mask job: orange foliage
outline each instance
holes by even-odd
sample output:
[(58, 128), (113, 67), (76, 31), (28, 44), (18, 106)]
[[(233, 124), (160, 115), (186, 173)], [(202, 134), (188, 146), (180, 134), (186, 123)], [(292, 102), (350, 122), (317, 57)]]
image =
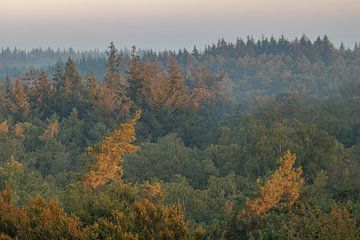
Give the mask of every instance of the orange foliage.
[(9, 131), (9, 128), (8, 123), (9, 122), (5, 121), (1, 123), (0, 124), (0, 135), (7, 135)]
[(8, 236), (18, 239), (82, 239), (83, 235), (80, 229), (80, 223), (79, 219), (71, 215), (67, 215), (57, 202), (53, 201), (45, 202), (42, 198), (38, 196), (33, 199), (26, 205), (22, 207), (17, 207), (11, 204), (11, 191), (7, 189), (0, 193), (0, 225), (1, 227), (0, 231)]
[(189, 101), (189, 92), (184, 83), (184, 81), (180, 70), (178, 67), (175, 59), (170, 59), (169, 64), (167, 80), (166, 83), (168, 84), (163, 88), (166, 92), (166, 99), (164, 103), (164, 105), (171, 108), (186, 107), (190, 104)]
[(26, 122), (22, 123), (24, 122), (17, 122), (13, 130), (14, 136), (17, 138), (21, 138), (21, 139), (25, 138), (25, 130), (26, 130), (31, 127), (31, 123)]
[(281, 162), (279, 167), (270, 177), (262, 187), (261, 185), (259, 191), (259, 195), (257, 198), (247, 201), (245, 210), (241, 211), (240, 216), (249, 216), (253, 214), (259, 215), (263, 215), (268, 211), (274, 208), (279, 207), (291, 207), (299, 197), (300, 189), (304, 184), (304, 179), (301, 177), (302, 173), (302, 169), (300, 168), (294, 169), (295, 155), (288, 151), (281, 159)]
[(94, 146), (86, 148), (88, 153), (94, 162), (92, 166), (89, 174), (85, 177), (84, 181), (85, 185), (91, 186), (92, 188), (96, 188), (111, 181), (122, 179), (123, 171), (121, 164), (123, 161), (123, 155), (135, 152), (138, 148), (132, 144), (135, 140), (135, 125), (137, 121), (140, 117), (140, 112), (137, 112), (134, 118), (129, 121), (129, 122), (122, 124), (119, 128), (115, 129), (111, 135), (107, 137), (100, 143)]
[[(139, 235), (139, 239), (143, 239), (147, 238), (154, 239), (183, 239), (187, 237), (188, 231), (188, 226), (186, 222), (182, 213), (180, 205), (164, 206), (157, 206), (146, 199), (139, 202), (135, 202), (132, 207), (132, 211), (130, 217), (134, 222), (138, 228), (142, 229)], [(152, 226), (151, 228), (148, 226)]]
[(160, 183), (150, 184), (150, 183), (146, 181), (143, 186), (144, 190), (144, 198), (147, 198), (148, 200), (155, 201), (158, 199), (162, 199), (163, 198), (163, 194), (161, 190), (161, 185)]
[(59, 124), (57, 120), (55, 120), (49, 124), (47, 128), (44, 132), (39, 138), (42, 140), (50, 140), (54, 138), (54, 137), (58, 135), (59, 131)]
[(41, 73), (33, 85), (31, 90), (31, 94), (36, 97), (36, 102), (39, 104), (46, 104), (47, 98), (51, 96), (52, 96), (53, 92), (52, 84), (50, 82), (46, 74), (44, 73), (45, 72)]
[(205, 88), (193, 88), (191, 92), (191, 99), (195, 108), (198, 109), (203, 102), (208, 102), (211, 98), (211, 94), (209, 90)]
[(331, 210), (330, 214), (319, 219), (320, 225), (319, 233), (320, 239), (342, 239), (344, 240), (359, 239), (360, 235), (356, 225), (356, 220), (352, 219), (349, 210), (345, 207), (341, 207), (334, 203)]
[[(196, 239), (189, 237), (189, 226), (185, 220), (179, 205), (165, 206), (155, 204), (145, 198), (144, 200), (134, 202), (130, 207), (128, 211), (114, 211), (112, 217), (107, 219), (101, 219), (93, 225), (89, 227), (85, 231), (89, 239), (171, 239)], [(197, 236), (203, 236), (204, 232), (200, 228), (197, 232)]]
[(97, 96), (97, 101), (94, 103), (96, 104), (98, 108), (105, 110), (107, 112), (112, 112), (116, 110), (118, 108), (120, 100), (118, 95), (117, 94), (115, 89), (113, 88), (112, 88), (106, 84), (102, 84), (98, 89)]
[(18, 79), (17, 79), (15, 83), (15, 86), (13, 90), (12, 95), (13, 102), (10, 107), (10, 110), (13, 112), (21, 114), (25, 116), (30, 112), (30, 105), (28, 101), (28, 97), (25, 91), (25, 88), (23, 83), (22, 80)]

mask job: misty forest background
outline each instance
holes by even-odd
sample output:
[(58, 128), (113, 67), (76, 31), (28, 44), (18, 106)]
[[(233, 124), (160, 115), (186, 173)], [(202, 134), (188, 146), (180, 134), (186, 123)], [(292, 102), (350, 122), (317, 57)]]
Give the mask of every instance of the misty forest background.
[(95, 50), (85, 51), (41, 49), (27, 51), (15, 49), (3, 48), (0, 54), (0, 239), (349, 239), (358, 239), (360, 226), (360, 47), (356, 44), (353, 48), (337, 47), (325, 36), (312, 41), (304, 37), (290, 41), (284, 38), (238, 39), (233, 43), (222, 39), (204, 49), (182, 49), (178, 51), (119, 50), (111, 43), (106, 52)]

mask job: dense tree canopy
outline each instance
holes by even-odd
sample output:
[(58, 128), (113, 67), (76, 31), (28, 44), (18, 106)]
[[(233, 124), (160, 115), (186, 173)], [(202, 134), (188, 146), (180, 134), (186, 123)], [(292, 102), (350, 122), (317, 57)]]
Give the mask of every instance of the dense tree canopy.
[[(119, 50), (111, 42), (106, 53), (91, 51), (87, 57), (73, 51), (35, 50), (31, 52), (3, 49), (0, 53), (0, 71), (9, 74), (0, 85), (0, 239), (358, 239), (360, 225), (360, 53), (358, 47), (353, 49), (335, 48), (326, 35), (312, 42), (304, 36), (291, 42), (284, 38), (238, 39), (235, 44), (221, 40), (201, 51), (196, 48), (191, 52), (185, 49), (176, 52), (166, 51), (138, 50), (134, 47), (131, 52)], [(44, 69), (27, 71), (25, 64), (32, 59)], [(56, 56), (61, 56), (62, 62), (46, 67)], [(13, 70), (5, 68), (6, 58)]]

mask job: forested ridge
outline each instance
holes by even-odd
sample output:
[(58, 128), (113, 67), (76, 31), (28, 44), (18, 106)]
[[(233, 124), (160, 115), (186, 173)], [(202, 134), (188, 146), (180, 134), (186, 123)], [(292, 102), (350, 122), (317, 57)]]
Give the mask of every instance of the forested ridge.
[[(305, 37), (291, 41), (284, 38), (238, 39), (234, 44), (222, 40), (201, 50), (159, 51), (143, 50), (120, 51), (111, 42), (106, 52), (88, 51), (88, 57), (79, 58), (79, 54), (48, 50), (38, 52), (39, 66), (27, 70), (27, 56), (19, 64), (18, 59), (32, 54), (3, 50), (0, 56), (0, 70), (6, 76), (0, 84), (0, 239), (360, 239), (360, 48), (356, 45), (353, 49), (335, 48), (327, 36), (311, 41)], [(10, 56), (14, 59), (11, 71), (5, 67)]]

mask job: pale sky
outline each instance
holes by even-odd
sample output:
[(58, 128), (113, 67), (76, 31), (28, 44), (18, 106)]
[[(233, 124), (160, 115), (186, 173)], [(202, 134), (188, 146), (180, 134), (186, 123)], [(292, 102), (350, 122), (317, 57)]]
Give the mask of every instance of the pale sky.
[(141, 48), (168, 49), (191, 48), (196, 45), (202, 49), (207, 44), (215, 42), (221, 37), (233, 42), (238, 36), (244, 38), (250, 34), (256, 39), (262, 36), (269, 37), (273, 35), (278, 38), (281, 34), (290, 39), (305, 34), (313, 40), (319, 35), (327, 34), (337, 47), (342, 41), (348, 46), (353, 46), (355, 42), (360, 41), (360, 0), (0, 0), (0, 46), (7, 46), (28, 49), (38, 47), (44, 47), (86, 49), (94, 48), (105, 49), (110, 41), (114, 41), (119, 48), (135, 45)]

